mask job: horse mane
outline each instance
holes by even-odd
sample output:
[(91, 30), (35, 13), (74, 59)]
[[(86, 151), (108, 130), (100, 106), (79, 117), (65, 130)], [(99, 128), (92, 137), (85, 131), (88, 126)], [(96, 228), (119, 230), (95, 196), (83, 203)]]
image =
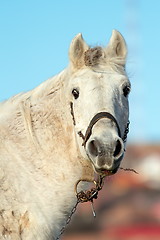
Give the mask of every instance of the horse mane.
[(87, 66), (94, 69), (95, 68), (101, 68), (105, 69), (109, 67), (110, 68), (115, 71), (122, 74), (125, 74), (125, 62), (124, 58), (119, 57), (111, 56), (109, 51), (108, 48), (106, 49), (99, 46), (95, 46), (97, 47), (89, 48), (89, 49), (85, 51), (84, 56), (84, 62), (85, 66)]

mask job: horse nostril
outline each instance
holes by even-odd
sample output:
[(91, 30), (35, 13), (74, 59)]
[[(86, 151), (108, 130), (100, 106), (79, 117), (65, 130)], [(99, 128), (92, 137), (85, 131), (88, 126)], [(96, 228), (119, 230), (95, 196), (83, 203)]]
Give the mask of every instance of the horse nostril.
[(93, 140), (89, 143), (88, 147), (90, 154), (92, 154), (94, 156), (98, 156), (98, 152), (97, 145), (95, 140)]
[(116, 157), (120, 154), (122, 147), (121, 142), (118, 140), (117, 139), (116, 146), (113, 156)]

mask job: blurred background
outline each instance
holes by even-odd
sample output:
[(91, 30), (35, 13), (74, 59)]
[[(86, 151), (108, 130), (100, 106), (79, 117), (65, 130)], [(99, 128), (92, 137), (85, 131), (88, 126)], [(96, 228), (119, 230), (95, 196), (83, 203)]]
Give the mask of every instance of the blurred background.
[(160, 20), (160, 1), (156, 0), (149, 1), (141, 0), (83, 0), (79, 1), (69, 0), (29, 0), (25, 1), (15, 0), (0, 0), (0, 7), (0, 102), (20, 92), (29, 90), (35, 87), (45, 80), (59, 72), (67, 66), (68, 62), (68, 50), (71, 40), (77, 33), (81, 32), (87, 43), (91, 45), (106, 45), (111, 35), (112, 29), (116, 29), (120, 31), (126, 40), (128, 47), (128, 53), (127, 72), (132, 85), (132, 91), (130, 97), (130, 130), (125, 158), (122, 163), (122, 167), (135, 169), (139, 174), (128, 172), (121, 170), (115, 175), (106, 179), (105, 184), (94, 205), (97, 216), (94, 220), (91, 208), (90, 203), (80, 204), (75, 215), (66, 230), (62, 238), (64, 240), (96, 240), (155, 240), (160, 239), (160, 125), (160, 110), (159, 105), (160, 99), (159, 95), (160, 85), (159, 71), (160, 67), (160, 62), (159, 58), (160, 50), (160, 32), (159, 28)]

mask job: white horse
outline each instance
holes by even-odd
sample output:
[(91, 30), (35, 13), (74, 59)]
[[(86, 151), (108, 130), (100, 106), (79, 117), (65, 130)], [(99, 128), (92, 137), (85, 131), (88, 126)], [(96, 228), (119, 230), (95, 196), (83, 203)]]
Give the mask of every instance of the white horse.
[(118, 170), (119, 166), (124, 154), (124, 143), (126, 132), (126, 127), (129, 115), (128, 96), (130, 89), (130, 83), (125, 72), (125, 66), (127, 50), (125, 42), (121, 34), (114, 30), (111, 37), (109, 44), (106, 48), (99, 47), (91, 48), (84, 41), (80, 33), (73, 40), (70, 46), (69, 52), (70, 64), (66, 69), (56, 76), (48, 80), (33, 90), (26, 93), (20, 94), (0, 104), (0, 227), (0, 240), (50, 240), (56, 239), (60, 231), (76, 202), (75, 187), (76, 183), (80, 180), (92, 181), (95, 173), (106, 175), (114, 173)]

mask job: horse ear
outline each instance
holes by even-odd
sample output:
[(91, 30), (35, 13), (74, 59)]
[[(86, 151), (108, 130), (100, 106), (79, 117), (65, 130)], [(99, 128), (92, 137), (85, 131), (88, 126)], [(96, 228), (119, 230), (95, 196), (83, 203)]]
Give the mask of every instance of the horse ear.
[(107, 48), (107, 51), (111, 58), (112, 57), (116, 57), (124, 61), (126, 60), (127, 52), (127, 48), (126, 43), (123, 37), (118, 31), (114, 30), (112, 31), (112, 35), (110, 39), (109, 44)]
[(71, 63), (72, 64), (74, 68), (79, 68), (83, 66), (84, 64), (84, 52), (89, 48), (87, 44), (85, 42), (83, 38), (81, 33), (77, 34), (73, 40), (72, 40), (69, 51), (69, 56)]

